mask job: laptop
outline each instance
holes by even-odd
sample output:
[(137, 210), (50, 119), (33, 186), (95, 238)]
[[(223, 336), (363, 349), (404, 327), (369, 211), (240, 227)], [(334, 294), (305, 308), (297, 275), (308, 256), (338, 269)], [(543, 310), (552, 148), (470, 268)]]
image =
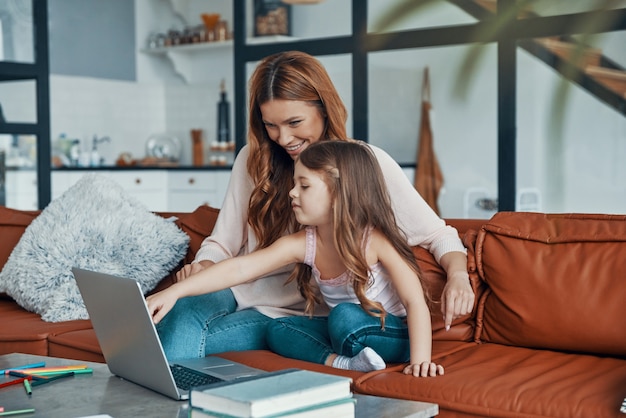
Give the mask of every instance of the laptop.
[[(189, 391), (191, 387), (233, 380), (267, 373), (268, 372), (215, 356), (185, 360), (169, 363), (166, 357), (139, 284), (135, 280), (77, 268), (72, 270), (89, 315), (103, 354), (110, 372), (122, 378), (177, 400), (189, 399)], [(192, 382), (177, 382), (179, 373), (192, 377)]]

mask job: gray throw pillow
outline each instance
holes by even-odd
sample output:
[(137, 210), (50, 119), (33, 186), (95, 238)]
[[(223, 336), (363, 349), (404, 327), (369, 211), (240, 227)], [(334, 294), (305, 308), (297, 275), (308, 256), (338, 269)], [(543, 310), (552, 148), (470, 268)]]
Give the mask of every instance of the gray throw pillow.
[(0, 292), (5, 292), (24, 308), (32, 312), (39, 313), (44, 321), (56, 322), (89, 318), (71, 270), (72, 266), (130, 278), (139, 282), (144, 294), (154, 288), (163, 277), (176, 267), (186, 254), (190, 238), (171, 221), (152, 213), (144, 206), (125, 192), (120, 185), (100, 174), (87, 174), (61, 196), (51, 202), (27, 228), (12, 252), (0, 275)]

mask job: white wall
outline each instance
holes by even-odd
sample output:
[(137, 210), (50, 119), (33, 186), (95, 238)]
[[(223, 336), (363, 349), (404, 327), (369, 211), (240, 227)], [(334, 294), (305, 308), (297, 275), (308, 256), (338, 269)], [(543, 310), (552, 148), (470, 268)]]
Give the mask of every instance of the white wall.
[(135, 159), (145, 156), (145, 142), (150, 134), (166, 132), (165, 105), (166, 101), (164, 85), (158, 84), (151, 84), (93, 78), (56, 75), (50, 75), (51, 119), (51, 132), (53, 141), (64, 132), (69, 138), (77, 138), (81, 140), (84, 151), (90, 151), (93, 136), (110, 136), (111, 142), (99, 145), (99, 151), (108, 164), (113, 164), (121, 152), (130, 152)]

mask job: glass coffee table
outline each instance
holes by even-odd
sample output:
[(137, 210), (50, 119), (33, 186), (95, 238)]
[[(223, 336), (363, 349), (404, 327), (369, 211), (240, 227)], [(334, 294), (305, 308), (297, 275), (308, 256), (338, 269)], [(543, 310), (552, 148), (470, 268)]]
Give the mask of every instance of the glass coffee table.
[[(184, 401), (176, 401), (111, 374), (105, 364), (60, 358), (14, 353), (0, 356), (0, 370), (32, 363), (45, 362), (47, 367), (83, 364), (94, 370), (92, 374), (81, 374), (32, 388), (32, 395), (28, 395), (23, 385), (14, 385), (0, 389), (0, 405), (7, 411), (30, 409), (36, 409), (33, 413), (13, 415), (18, 418), (24, 417), (69, 418), (88, 417), (100, 415), (116, 418), (125, 417), (142, 417), (187, 418), (189, 414), (188, 403)], [(357, 418), (377, 418), (383, 416), (390, 418), (410, 417), (415, 418), (431, 417), (438, 414), (438, 405), (429, 403), (408, 401), (355, 394)], [(11, 376), (0, 376), (0, 382), (16, 379)]]

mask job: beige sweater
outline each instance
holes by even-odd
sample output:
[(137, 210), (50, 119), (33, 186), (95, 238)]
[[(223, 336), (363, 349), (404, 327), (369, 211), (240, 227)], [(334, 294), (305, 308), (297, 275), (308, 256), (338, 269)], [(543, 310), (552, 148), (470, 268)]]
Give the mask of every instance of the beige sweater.
[[(437, 261), (447, 252), (456, 251), (466, 251), (458, 236), (456, 229), (445, 224), (426, 203), (415, 189), (398, 164), (385, 152), (385, 151), (370, 144), (382, 169), (391, 197), (398, 225), (407, 236), (410, 245), (419, 245), (430, 251)], [(206, 238), (196, 256), (195, 262), (206, 260), (217, 262), (239, 255), (250, 253), (256, 248), (257, 240), (247, 222), (248, 212), (248, 204), (253, 185), (252, 181), (247, 172), (246, 165), (250, 147), (244, 146), (238, 155), (234, 163), (227, 192), (212, 234)], [(288, 266), (254, 282), (236, 286), (232, 289), (238, 304), (238, 309), (254, 308), (264, 314), (274, 318), (289, 315), (302, 315), (304, 306), (303, 300), (294, 283), (284, 284), (294, 266)], [(322, 314), (326, 311), (322, 307), (317, 314)]]

